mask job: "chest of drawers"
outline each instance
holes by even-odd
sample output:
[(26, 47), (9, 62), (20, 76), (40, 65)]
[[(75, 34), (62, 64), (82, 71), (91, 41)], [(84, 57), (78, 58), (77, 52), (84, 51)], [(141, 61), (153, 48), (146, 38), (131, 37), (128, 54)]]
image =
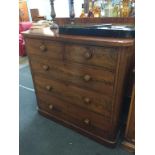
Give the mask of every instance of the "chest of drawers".
[(123, 96), (125, 88), (125, 81), (131, 68), (134, 54), (134, 40), (131, 39), (127, 40), (120, 39), (98, 38), (63, 35), (58, 36), (42, 34), (32, 34), (29, 32), (25, 32), (24, 35), (26, 43), (26, 48), (28, 55), (37, 99), (39, 112), (43, 115), (71, 128), (93, 139), (110, 146), (115, 146), (119, 127), (119, 118), (121, 110)]

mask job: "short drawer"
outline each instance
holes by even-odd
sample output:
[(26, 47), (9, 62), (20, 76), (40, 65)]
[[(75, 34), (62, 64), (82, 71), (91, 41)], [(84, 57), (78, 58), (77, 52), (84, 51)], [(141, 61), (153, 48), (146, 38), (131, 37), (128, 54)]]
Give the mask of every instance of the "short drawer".
[(64, 48), (63, 44), (57, 42), (44, 40), (34, 39), (26, 39), (26, 49), (29, 56), (30, 54), (30, 57), (34, 55), (35, 56), (37, 55), (41, 57), (42, 58), (50, 58), (58, 60), (62, 60), (63, 56), (63, 52)]
[(66, 44), (65, 48), (66, 58), (67, 60), (83, 64), (98, 66), (107, 68), (113, 70), (115, 70), (117, 61), (117, 57), (118, 53), (117, 54), (117, 49), (108, 47), (101, 47), (91, 46), (73, 45), (69, 44), (69, 45)]
[(106, 121), (104, 117), (103, 116), (84, 109), (64, 101), (58, 98), (51, 95), (50, 96), (47, 94), (41, 91), (38, 91), (39, 106), (40, 110), (41, 110), (48, 113), (53, 116), (61, 120), (63, 120), (66, 122), (68, 122), (74, 126), (78, 126), (77, 127), (88, 131), (89, 132), (93, 133), (96, 135), (109, 138), (112, 134), (112, 125), (110, 121)]
[(95, 92), (89, 91), (85, 89), (78, 87), (77, 86), (65, 83), (62, 83), (56, 80), (50, 79), (48, 79), (44, 77), (34, 76), (36, 86), (37, 90), (46, 92), (48, 95), (52, 95), (57, 97), (65, 101), (73, 104), (84, 108), (100, 114), (104, 116), (105, 118), (105, 119), (109, 120), (111, 119), (112, 103), (112, 98), (110, 98), (104, 95), (100, 95), (100, 94)]
[(48, 59), (42, 59), (38, 57), (31, 57), (31, 63), (33, 71), (38, 75), (39, 74), (43, 74), (52, 78), (55, 79), (65, 82), (71, 83), (81, 87), (83, 87), (89, 90), (93, 90), (107, 95), (107, 96), (112, 97), (113, 93), (114, 80), (115, 74), (112, 72), (100, 68), (87, 66), (79, 64), (74, 63), (60, 62)]

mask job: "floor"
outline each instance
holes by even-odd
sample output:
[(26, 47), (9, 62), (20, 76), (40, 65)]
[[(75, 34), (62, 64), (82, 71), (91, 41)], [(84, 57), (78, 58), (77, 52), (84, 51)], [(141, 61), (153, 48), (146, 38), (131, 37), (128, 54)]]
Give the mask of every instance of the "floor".
[(37, 103), (31, 75), (29, 67), (28, 59), (28, 57), (20, 58), (19, 86), (19, 114), (20, 117), (19, 122), (19, 143), (20, 143), (19, 147), (19, 151), (20, 155), (134, 155), (126, 151), (127, 150), (122, 149), (120, 145), (113, 149), (104, 146), (78, 133), (59, 124), (45, 118), (38, 114), (37, 109)]
[(20, 69), (28, 65), (29, 65), (28, 58), (27, 56), (21, 57), (20, 55), (19, 58), (19, 67)]

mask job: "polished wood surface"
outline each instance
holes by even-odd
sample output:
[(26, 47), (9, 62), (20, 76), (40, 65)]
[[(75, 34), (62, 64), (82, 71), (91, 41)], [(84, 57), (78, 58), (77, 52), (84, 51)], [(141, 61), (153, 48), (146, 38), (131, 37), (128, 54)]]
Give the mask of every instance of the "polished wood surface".
[[(54, 42), (43, 40), (26, 39), (27, 45), (28, 45), (27, 47), (27, 51), (28, 49), (30, 56), (31, 54), (36, 55), (40, 57), (45, 59), (46, 61), (46, 58), (50, 58), (56, 60), (62, 60), (63, 56), (62, 53), (64, 48), (63, 44), (54, 41)], [(53, 51), (55, 52), (50, 52)]]
[(54, 41), (54, 45), (57, 42), (70, 43), (74, 43), (83, 45), (87, 45), (104, 46), (109, 46), (118, 47), (122, 46), (127, 47), (127, 46), (129, 47), (134, 46), (134, 39), (129, 39), (117, 38), (99, 37), (84, 36), (66, 35), (62, 35), (60, 34), (56, 31), (51, 31), (49, 27), (42, 29), (41, 33), (30, 32), (32, 31), (30, 30), (21, 33), (27, 38), (36, 39), (41, 39), (42, 44), (43, 43), (47, 40), (48, 41)]
[(58, 62), (54, 60), (48, 59), (43, 60), (39, 58), (36, 56), (31, 56), (32, 64), (32, 69), (34, 70), (35, 74), (47, 76), (60, 81), (67, 83), (70, 83), (79, 86), (96, 91), (99, 93), (103, 93), (109, 95), (111, 98), (113, 91), (114, 77), (114, 73), (108, 70), (106, 70), (96, 67), (85, 66), (81, 64), (70, 63), (62, 62)]
[[(119, 23), (126, 24), (134, 24), (135, 22), (135, 18), (133, 17), (125, 17), (127, 18), (121, 17), (103, 17), (101, 18), (75, 18), (74, 21), (75, 24), (84, 23), (98, 23), (96, 24), (101, 23), (116, 23), (121, 24)], [(70, 24), (70, 19), (68, 18), (56, 18), (56, 21), (59, 25)]]
[(125, 88), (125, 84), (132, 67), (132, 61), (134, 53), (134, 40), (132, 39), (88, 37), (84, 36), (59, 35), (47, 28), (41, 33), (33, 33), (30, 31), (23, 33), (26, 43), (26, 47), (30, 62), (31, 70), (40, 113), (45, 116), (62, 123), (102, 143), (113, 146), (117, 143), (117, 138), (119, 127), (120, 116), (124, 93)]
[(67, 60), (83, 64), (89, 65), (98, 66), (110, 69), (111, 70), (115, 70), (116, 66), (117, 57), (118, 53), (116, 51), (115, 53), (113, 48), (109, 48), (94, 46), (90, 46), (74, 45), (75, 44), (69, 45), (67, 43), (65, 48), (66, 54), (66, 58)]
[[(106, 47), (91, 46), (74, 44), (66, 44), (54, 42), (30, 39), (27, 41), (29, 50), (32, 54), (36, 53), (38, 55), (43, 56), (50, 57), (53, 59), (66, 61), (75, 62), (88, 65), (99, 66), (107, 68), (111, 70), (115, 70), (118, 52), (115, 52), (115, 49)], [(54, 52), (50, 52), (48, 51), (56, 51)], [(65, 58), (64, 56), (65, 54)]]
[(78, 87), (74, 85), (64, 83), (54, 80), (49, 80), (43, 77), (39, 78), (41, 77), (35, 76), (37, 77), (34, 77), (37, 87), (38, 90), (46, 91), (45, 92), (50, 95), (59, 97), (61, 99), (71, 103), (87, 109), (98, 113), (105, 116), (107, 120), (110, 120), (111, 116), (110, 117), (112, 105), (112, 99), (109, 97), (105, 95), (104, 96), (99, 94), (99, 93), (79, 87)]

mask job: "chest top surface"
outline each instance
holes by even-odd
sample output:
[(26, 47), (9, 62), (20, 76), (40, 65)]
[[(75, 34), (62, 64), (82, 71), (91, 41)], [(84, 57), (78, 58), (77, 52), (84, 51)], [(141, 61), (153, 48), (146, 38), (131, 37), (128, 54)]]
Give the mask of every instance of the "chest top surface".
[(122, 47), (134, 46), (134, 39), (115, 38), (101, 37), (85, 36), (69, 35), (65, 35), (59, 34), (58, 30), (50, 30), (50, 27), (46, 27), (46, 28), (41, 29), (37, 31), (29, 30), (22, 33), (25, 36), (23, 37), (29, 38), (46, 39), (50, 40), (66, 42), (75, 43), (79, 43), (91, 45), (106, 46), (124, 46)]

